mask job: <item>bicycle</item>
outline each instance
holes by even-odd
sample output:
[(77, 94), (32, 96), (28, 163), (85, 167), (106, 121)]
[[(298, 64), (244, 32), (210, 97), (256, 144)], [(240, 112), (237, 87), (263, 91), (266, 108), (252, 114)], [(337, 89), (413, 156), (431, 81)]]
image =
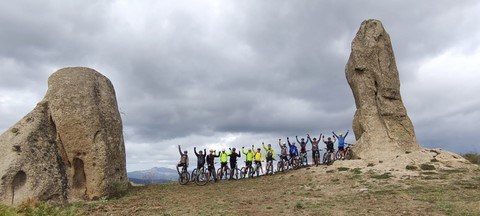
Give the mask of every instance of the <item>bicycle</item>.
[(236, 164), (234, 168), (230, 170), (230, 175), (232, 179), (237, 180), (241, 178), (241, 170), (237, 168), (239, 167)]
[(334, 159), (332, 157), (333, 152), (329, 151), (326, 147), (325, 149), (326, 151), (323, 156), (323, 164), (330, 165), (333, 163)]
[[(259, 162), (257, 163), (256, 161), (255, 164), (254, 170), (253, 170), (257, 177), (259, 177), (261, 166)], [(262, 173), (263, 175), (263, 171), (262, 169)]]
[(223, 168), (221, 167), (217, 169), (217, 174), (218, 180), (223, 180), (221, 179), (227, 180), (229, 178), (230, 170), (227, 165)]
[(283, 172), (289, 168), (289, 164), (286, 154), (284, 158), (281, 154), (276, 154), (278, 155), (280, 159), (277, 163), (277, 172)]
[(271, 161), (267, 161), (266, 167), (266, 171), (265, 175), (273, 175), (274, 173), (273, 166), (274, 168), (273, 164), (273, 160), (269, 160)]
[(316, 150), (312, 150), (312, 154), (314, 154), (313, 159), (314, 165), (317, 166), (320, 164), (320, 151), (322, 151), (318, 149)]
[(182, 168), (182, 172), (179, 172), (179, 178), (178, 180), (181, 185), (184, 185), (188, 183), (190, 179), (190, 175), (188, 171), (187, 170), (187, 166), (183, 166)]
[(290, 158), (290, 162), (292, 169), (296, 170), (297, 169), (298, 169), (300, 165), (299, 163), (299, 159), (298, 161), (297, 156), (294, 156)]
[(208, 183), (208, 177), (204, 167), (201, 167), (198, 171), (196, 168), (196, 173), (195, 180), (194, 182), (198, 185), (202, 186)]
[(304, 167), (308, 166), (308, 162), (307, 153), (309, 151), (311, 150), (307, 150), (307, 152), (302, 153), (301, 152), (301, 156), (299, 162), (299, 167)]
[[(247, 166), (247, 165), (241, 168), (240, 173), (240, 178), (253, 178), (253, 168), (250, 163), (250, 165)], [(245, 162), (246, 164), (246, 161)]]

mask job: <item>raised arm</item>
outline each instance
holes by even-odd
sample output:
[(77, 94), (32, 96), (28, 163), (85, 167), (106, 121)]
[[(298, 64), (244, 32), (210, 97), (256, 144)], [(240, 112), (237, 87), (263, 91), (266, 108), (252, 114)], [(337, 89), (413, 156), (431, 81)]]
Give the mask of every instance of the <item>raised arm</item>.
[(197, 157), (199, 156), (197, 152), (196, 151), (196, 147), (194, 147), (194, 152)]
[(337, 140), (337, 139), (334, 135), (333, 139), (334, 137), (333, 142), (334, 144)]
[(179, 153), (182, 157), (183, 155), (183, 153), (182, 153), (180, 145), (178, 145)]
[(338, 138), (337, 134), (333, 131), (332, 130), (332, 134), (335, 135), (333, 136)]
[(325, 140), (324, 136), (322, 136), (322, 140), (326, 145), (327, 143)]
[(278, 143), (281, 149), (284, 147), (281, 145), (281, 140), (280, 138)]
[(312, 143), (311, 139), (309, 134), (307, 134), (307, 140), (311, 142)]
[(267, 149), (264, 144), (264, 142), (262, 142), (262, 146), (265, 151), (267, 151)]
[(349, 132), (349, 131), (348, 129), (344, 137), (345, 138), (346, 138)]
[(299, 139), (298, 141), (298, 136), (295, 136), (296, 138), (297, 143), (300, 143)]
[(287, 140), (289, 147), (293, 147), (292, 146), (289, 140), (289, 137), (287, 137)]

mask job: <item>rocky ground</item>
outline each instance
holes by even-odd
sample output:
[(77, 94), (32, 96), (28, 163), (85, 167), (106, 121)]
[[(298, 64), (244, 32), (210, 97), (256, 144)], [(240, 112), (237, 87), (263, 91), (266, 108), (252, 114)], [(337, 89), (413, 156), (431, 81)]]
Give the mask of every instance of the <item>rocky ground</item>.
[(480, 215), (480, 169), (477, 165), (469, 169), (436, 169), (432, 166), (422, 166), (417, 170), (410, 170), (406, 169), (385, 171), (381, 163), (364, 166), (358, 161), (339, 161), (331, 166), (311, 167), (252, 179), (233, 181), (224, 181), (204, 186), (190, 184), (183, 186), (176, 183), (153, 185), (142, 187), (134, 187), (125, 197), (114, 200), (74, 204), (74, 212), (80, 214), (103, 215), (298, 215)]

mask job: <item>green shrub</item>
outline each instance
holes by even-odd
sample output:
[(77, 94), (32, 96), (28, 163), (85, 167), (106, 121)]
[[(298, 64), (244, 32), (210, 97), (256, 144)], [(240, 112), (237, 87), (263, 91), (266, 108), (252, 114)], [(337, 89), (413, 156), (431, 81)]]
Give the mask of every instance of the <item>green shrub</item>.
[(347, 171), (351, 168), (345, 167), (340, 167), (339, 166), (338, 171)]
[(414, 165), (407, 165), (406, 168), (408, 170), (418, 170), (418, 167)]
[(358, 175), (362, 173), (361, 168), (355, 168), (351, 170), (354, 174)]
[(476, 153), (467, 153), (461, 156), (465, 157), (464, 158), (471, 162), (471, 163), (480, 165), (480, 154)]
[(431, 164), (421, 164), (420, 166), (421, 170), (436, 170), (435, 166)]
[(392, 177), (391, 173), (389, 172), (385, 172), (387, 173), (379, 174), (374, 174), (370, 175), (371, 178), (378, 179), (388, 179)]
[(300, 209), (304, 208), (304, 206), (302, 202), (301, 201), (297, 201), (297, 202), (295, 206), (296, 209)]

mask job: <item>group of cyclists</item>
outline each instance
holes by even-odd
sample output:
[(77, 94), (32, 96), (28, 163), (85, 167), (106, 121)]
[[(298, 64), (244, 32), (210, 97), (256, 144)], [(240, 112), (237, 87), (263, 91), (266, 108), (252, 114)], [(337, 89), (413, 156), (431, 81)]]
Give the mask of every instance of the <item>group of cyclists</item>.
[[(253, 176), (254, 173), (259, 174), (259, 168), (263, 172), (262, 162), (265, 157), (266, 164), (266, 174), (273, 174), (273, 161), (276, 160), (275, 156), (275, 152), (271, 144), (266, 145), (262, 143), (265, 154), (262, 153), (261, 148), (255, 149), (254, 145), (250, 148), (242, 147), (241, 151), (235, 148), (223, 149), (217, 153), (216, 150), (210, 149), (208, 155), (206, 149), (198, 151), (194, 146), (194, 152), (197, 158), (197, 166), (192, 175), (192, 180), (195, 181), (196, 173), (201, 170), (205, 172), (206, 179), (207, 183), (212, 175), (214, 182), (218, 179), (238, 179), (239, 173), (242, 177), (249, 176)], [(344, 136), (342, 133), (337, 134), (332, 131), (333, 137), (328, 137), (325, 141), (325, 136), (321, 134), (318, 139), (307, 134), (306, 139), (295, 136), (296, 140), (300, 147), (300, 151), (297, 147), (295, 141), (290, 141), (289, 136), (283, 144), (281, 139), (277, 140), (281, 151), (277, 165), (277, 171), (283, 171), (284, 169), (297, 168), (304, 166), (308, 166), (307, 153), (307, 144), (311, 142), (312, 160), (314, 165), (320, 165), (320, 152), (319, 143), (321, 139), (326, 146), (326, 152), (324, 156), (324, 162), (335, 160), (326, 157), (332, 157), (334, 151), (334, 143), (338, 141), (337, 159), (345, 159), (345, 139), (350, 131), (347, 131)], [(181, 158), (176, 168), (181, 178), (182, 176), (179, 167), (182, 167), (182, 172), (186, 172), (189, 165), (188, 151), (182, 151), (180, 145), (178, 147)], [(245, 157), (245, 167), (239, 170), (237, 164), (237, 160), (242, 157), (242, 153)], [(215, 158), (220, 158), (220, 168), (217, 174), (215, 167)], [(204, 171), (205, 163), (207, 164), (207, 169)]]

